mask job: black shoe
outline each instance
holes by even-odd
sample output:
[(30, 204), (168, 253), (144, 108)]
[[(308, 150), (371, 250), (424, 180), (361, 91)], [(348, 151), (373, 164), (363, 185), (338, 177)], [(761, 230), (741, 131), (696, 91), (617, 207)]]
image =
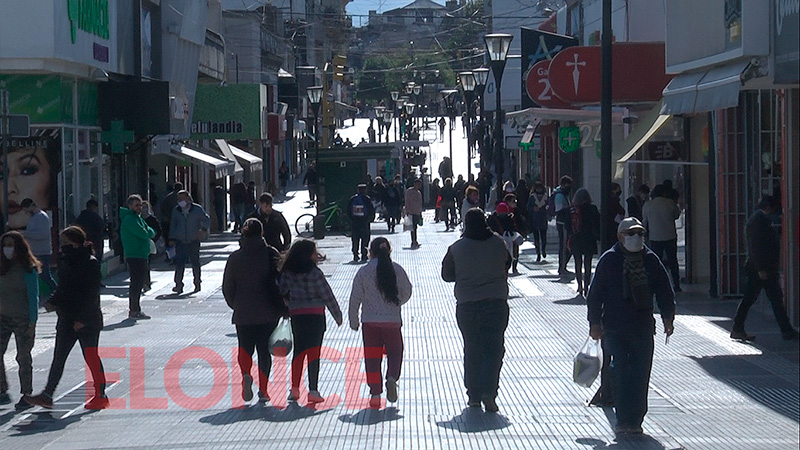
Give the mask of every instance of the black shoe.
[(201, 290), (201, 283), (197, 282), (198, 283), (194, 283), (194, 292), (200, 292)]
[(800, 339), (800, 333), (799, 333), (795, 330), (791, 330), (790, 332), (782, 333), (782, 338), (787, 341), (792, 340), (798, 340), (799, 337)]
[(136, 312), (129, 312), (129, 319), (138, 320), (147, 320), (152, 318), (140, 311)]
[(361, 261), (362, 262), (366, 262), (368, 261), (368, 257), (365, 255), (366, 256), (362, 256)]
[(755, 335), (752, 335), (747, 333), (743, 330), (733, 330), (729, 336), (733, 339), (747, 341), (751, 341), (755, 340)]
[(177, 284), (171, 291), (177, 294), (181, 294), (183, 291), (183, 284)]
[(1, 393), (0, 394), (0, 405), (8, 404), (12, 401), (8, 393), (4, 392), (3, 392)]
[(482, 400), (484, 407), (485, 411), (488, 412), (495, 413), (499, 412), (499, 408), (494, 398), (488, 397), (484, 397)]
[(27, 403), (37, 406), (40, 406), (47, 409), (53, 409), (53, 403), (52, 396), (45, 392), (39, 394), (34, 396), (25, 395), (24, 398)]

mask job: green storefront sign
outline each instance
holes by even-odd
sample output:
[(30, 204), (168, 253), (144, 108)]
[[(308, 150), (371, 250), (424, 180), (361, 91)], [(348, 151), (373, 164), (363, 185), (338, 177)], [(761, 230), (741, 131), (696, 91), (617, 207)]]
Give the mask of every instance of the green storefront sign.
[(262, 135), (261, 118), (263, 109), (266, 105), (266, 86), (258, 84), (237, 84), (225, 86), (198, 84), (191, 126), (191, 139), (261, 139), (267, 136)]
[(9, 91), (9, 109), (12, 114), (24, 114), (29, 115), (31, 124), (50, 124), (75, 123), (73, 86), (77, 83), (77, 124), (82, 125), (94, 126), (98, 125), (98, 93), (96, 84), (59, 75), (0, 75), (0, 89)]
[(84, 31), (104, 39), (109, 39), (109, 24), (110, 20), (109, 11), (109, 4), (108, 0), (67, 0), (68, 16), (70, 23), (70, 35), (72, 43), (75, 43), (77, 35), (77, 29)]
[(580, 131), (579, 127), (559, 127), (559, 143), (561, 150), (568, 154), (576, 151), (580, 148)]

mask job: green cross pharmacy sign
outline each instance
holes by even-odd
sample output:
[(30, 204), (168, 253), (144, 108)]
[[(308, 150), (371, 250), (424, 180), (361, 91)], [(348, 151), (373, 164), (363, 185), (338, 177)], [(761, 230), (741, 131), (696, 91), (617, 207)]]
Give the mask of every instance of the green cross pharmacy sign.
[(559, 127), (559, 144), (562, 151), (566, 153), (572, 153), (576, 151), (580, 148), (580, 143), (581, 139), (579, 127)]

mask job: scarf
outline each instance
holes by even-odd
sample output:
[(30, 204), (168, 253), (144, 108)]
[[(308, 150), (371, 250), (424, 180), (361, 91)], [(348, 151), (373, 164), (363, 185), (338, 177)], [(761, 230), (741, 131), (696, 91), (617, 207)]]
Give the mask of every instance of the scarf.
[(652, 293), (650, 290), (648, 277), (644, 264), (645, 250), (638, 252), (629, 252), (623, 249), (623, 299), (632, 303), (635, 310), (643, 310), (652, 309)]

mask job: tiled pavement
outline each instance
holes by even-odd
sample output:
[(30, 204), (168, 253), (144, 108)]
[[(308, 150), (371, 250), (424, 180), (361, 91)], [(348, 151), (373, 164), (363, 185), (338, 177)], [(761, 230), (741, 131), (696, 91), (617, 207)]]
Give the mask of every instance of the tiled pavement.
[[(646, 436), (631, 440), (613, 440), (613, 411), (583, 406), (594, 391), (571, 382), (572, 357), (586, 338), (585, 304), (574, 298), (574, 285), (559, 283), (552, 275), (554, 264), (522, 264), (522, 275), (511, 279), (511, 322), (506, 335), (507, 349), (501, 380), (500, 415), (467, 410), (462, 382), (461, 341), (454, 317), (453, 286), (440, 281), (440, 263), (447, 245), (457, 238), (457, 233), (447, 233), (426, 214), (418, 250), (410, 250), (408, 234), (385, 234), (385, 227), (375, 223), (372, 234), (388, 236), (394, 247), (393, 258), (407, 269), (415, 288), (412, 299), (403, 311), (406, 349), (399, 403), (378, 411), (352, 404), (357, 396), (366, 396), (366, 386), (360, 385), (362, 365), (347, 349), (360, 346), (360, 335), (329, 320), (325, 343), (330, 349), (322, 365), (320, 388), (324, 395), (338, 394), (316, 409), (285, 403), (285, 364), (273, 366), (274, 405), (232, 409), (232, 396), (239, 398), (238, 381), (230, 390), (231, 351), (236, 342), (229, 311), (218, 289), (227, 254), (237, 247), (234, 236), (217, 237), (203, 245), (203, 292), (178, 298), (159, 298), (171, 290), (169, 267), (159, 262), (154, 270), (155, 289), (143, 299), (143, 309), (154, 319), (137, 323), (126, 321), (125, 273), (109, 278), (103, 300), (107, 328), (101, 335), (102, 346), (123, 348), (126, 358), (104, 359), (106, 373), (118, 372), (120, 381), (109, 390), (109, 396), (123, 399), (125, 408), (91, 412), (84, 411), (83, 364), (77, 348), (71, 356), (53, 412), (37, 408), (17, 415), (7, 406), (0, 408), (0, 448), (213, 448), (416, 449), (602, 449), (795, 449), (799, 447), (798, 344), (779, 341), (773, 319), (759, 317), (764, 308), (756, 306), (750, 330), (759, 333), (759, 344), (748, 345), (730, 341), (723, 327), (735, 303), (704, 298), (701, 292), (681, 294), (675, 334), (665, 346), (662, 334), (658, 336), (650, 395), (650, 411), (644, 425)], [(318, 246), (329, 258), (321, 265), (345, 313), (350, 281), (359, 266), (350, 263), (349, 239), (328, 235)], [(35, 389), (43, 387), (52, 353), (54, 316), (46, 313), (39, 321), (35, 362)], [(302, 193), (282, 206), (291, 224), (301, 211)], [(5, 356), (14, 395), (18, 385), (12, 347)], [(187, 356), (181, 369), (173, 367), (180, 355)], [(213, 360), (213, 366), (191, 355)]]

